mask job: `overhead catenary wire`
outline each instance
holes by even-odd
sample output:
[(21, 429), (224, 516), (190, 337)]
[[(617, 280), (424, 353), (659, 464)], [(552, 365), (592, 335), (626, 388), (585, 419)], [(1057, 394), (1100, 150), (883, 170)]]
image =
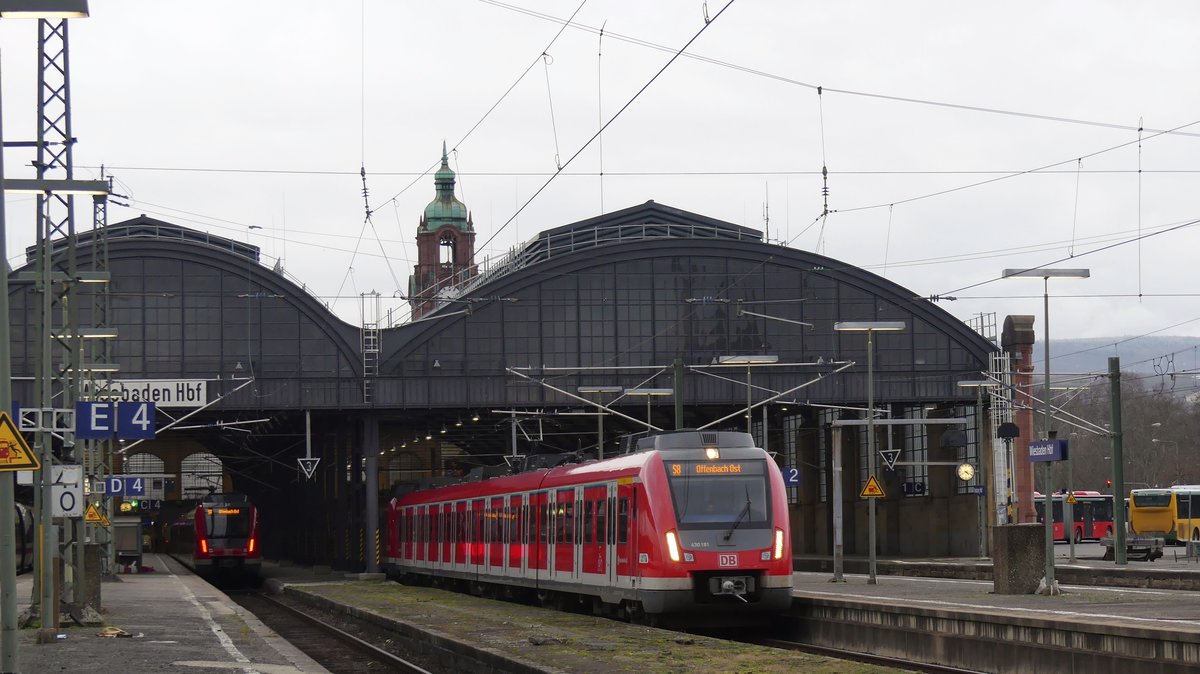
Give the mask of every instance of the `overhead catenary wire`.
[(1073, 214), (1071, 242), (1068, 248), (1068, 253), (1073, 256), (1074, 250), (1075, 239), (1078, 221), (1078, 211), (1080, 184), (1080, 171), (1082, 164), (1082, 158), (1076, 160), (1076, 171), (1075, 190), (1073, 208)]
[(730, 0), (689, 39), (636, 93), (594, 134), (552, 175), (523, 203), (509, 219), (498, 228), (485, 242), (485, 246), (493, 240), (529, 206), (554, 180), (568, 166), (588, 147), (626, 110), (664, 73), (685, 51), (693, 42), (698, 39), (736, 0)]
[(552, 90), (550, 78), (549, 67), (553, 62), (553, 57), (547, 53), (543, 51), (542, 58), (545, 74), (551, 126), (554, 143), (554, 160), (556, 166), (560, 171), (562, 167), (560, 159), (559, 143), (556, 124)]
[[(1129, 125), (995, 108), (927, 99), (837, 88), (825, 86), (823, 91), (846, 95), (990, 114), (1129, 131), (1141, 128)], [(689, 52), (686, 58), (805, 88), (816, 89), (818, 85), (784, 76)], [(599, 29), (588, 25), (574, 22), (572, 17), (565, 20), (555, 16), (494, 0), (479, 0), (486, 4), (586, 32), (597, 33)], [(614, 39), (647, 48), (670, 53), (674, 48), (610, 31), (608, 35)], [(1175, 130), (1170, 133), (1182, 136), (1200, 137), (1200, 133), (1188, 133)], [(1144, 129), (1150, 132), (1161, 131), (1157, 129)]]
[[(607, 24), (607, 19), (600, 27), (598, 39), (597, 68), (597, 124), (601, 132), (603, 128), (603, 96), (602, 92), (603, 78), (602, 62), (604, 30)], [(604, 213), (604, 168), (603, 139), (601, 135), (597, 137), (598, 161), (599, 189), (600, 213)]]
[[(500, 105), (541, 59), (543, 55), (550, 50), (569, 24), (588, 1), (582, 0), (566, 23), (558, 30), (550, 41), (530, 63), (527, 67), (493, 104), (452, 147), (456, 149), (466, 141)], [(406, 192), (438, 164), (435, 162), (401, 190), (387, 200), (392, 202)]]

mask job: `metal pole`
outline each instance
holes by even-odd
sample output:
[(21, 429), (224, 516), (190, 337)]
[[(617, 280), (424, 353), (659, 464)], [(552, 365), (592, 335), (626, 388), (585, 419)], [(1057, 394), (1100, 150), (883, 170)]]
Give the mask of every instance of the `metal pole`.
[(764, 404), (762, 408), (762, 441), (761, 446), (764, 451), (769, 451), (768, 442), (768, 429), (767, 425), (768, 421), (768, 414), (767, 405)]
[(515, 411), (511, 413), (511, 456), (516, 457), (517, 455), (517, 420), (516, 413)]
[[(14, 478), (11, 472), (0, 473), (0, 670), (7, 672), (18, 672), (17, 634), (15, 509)], [(0, 272), (0, 345), (4, 345), (0, 359), (0, 403), (5, 411), (11, 409), (11, 405), (10, 320), (7, 264)], [(3, 194), (4, 176), (2, 143), (3, 133), (0, 125), (0, 260), (7, 261), (6, 244), (6, 218)]]
[[(987, 493), (986, 485), (987, 480), (985, 475), (982, 480), (984, 486), (978, 495), (977, 505), (979, 545), (978, 550), (980, 559), (987, 557), (986, 507)], [(977, 397), (976, 412), (977, 424), (976, 431), (977, 457), (981, 473), (983, 473), (985, 464), (983, 460), (983, 425), (982, 402), (982, 386), (975, 386)]]
[(1114, 545), (1114, 557), (1116, 565), (1123, 566), (1127, 564), (1125, 490), (1123, 472), (1123, 446), (1120, 379), (1121, 379), (1119, 357), (1110, 357), (1108, 360), (1111, 391), (1110, 395), (1111, 415), (1111, 442), (1112, 450)]
[(843, 539), (842, 453), (841, 443), (842, 431), (840, 426), (833, 426), (832, 431), (832, 441), (830, 452), (832, 459), (832, 513), (833, 557), (834, 575), (830, 582), (845, 582), (843, 571), (844, 546)]
[[(1050, 462), (1044, 462), (1044, 509), (1043, 513), (1045, 549), (1045, 579), (1046, 593), (1050, 595), (1059, 594), (1055, 577), (1053, 527), (1052, 491), (1050, 466)], [(1049, 324), (1048, 277), (1044, 277), (1044, 385), (1045, 413), (1045, 431), (1047, 439), (1053, 439), (1052, 422), (1052, 410), (1050, 398), (1050, 367)]]
[(365, 458), (366, 479), (363, 488), (365, 492), (365, 513), (366, 517), (365, 528), (365, 572), (376, 574), (379, 570), (376, 534), (379, 530), (379, 491), (378, 487), (379, 451), (379, 420), (373, 415), (369, 415), (364, 419), (363, 436), (363, 454)]
[(680, 429), (684, 428), (684, 382), (683, 380), (685, 371), (683, 359), (677, 357), (674, 361), (674, 390), (675, 428)]
[(605, 413), (602, 408), (598, 413), (598, 459), (603, 460), (604, 458), (604, 417)]
[(752, 404), (751, 368), (751, 364), (747, 363), (747, 400), (746, 415), (747, 433), (752, 434), (751, 416)]
[[(868, 467), (869, 476), (875, 476), (875, 445), (874, 422), (875, 414), (873, 384), (873, 330), (867, 329), (868, 375), (867, 379), (868, 395)], [(868, 584), (877, 584), (876, 571), (877, 567), (876, 550), (876, 498), (868, 498), (868, 521), (869, 571)]]

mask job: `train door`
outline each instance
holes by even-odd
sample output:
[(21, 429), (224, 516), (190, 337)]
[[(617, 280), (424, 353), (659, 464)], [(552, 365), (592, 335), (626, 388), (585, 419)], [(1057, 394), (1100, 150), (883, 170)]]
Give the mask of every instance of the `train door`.
[(530, 576), (536, 578), (539, 571), (543, 572), (547, 570), (549, 538), (550, 533), (548, 492), (543, 491), (531, 494), (529, 511), (528, 560), (527, 566), (534, 571)]
[(617, 580), (616, 535), (617, 515), (616, 511), (617, 501), (617, 488), (615, 483), (610, 483), (605, 486), (604, 514), (604, 522), (598, 522), (598, 531), (603, 528), (603, 546), (605, 558), (604, 571), (606, 579), (605, 584), (611, 587), (615, 585)]
[(468, 540), (467, 537), (467, 520), (468, 514), (466, 501), (460, 501), (455, 506), (455, 523), (454, 564), (462, 569), (466, 569), (467, 561)]
[(427, 519), (427, 506), (419, 506), (417, 509), (416, 522), (416, 553), (414, 559), (419, 562), (426, 560), (427, 537), (426, 535), (427, 529), (426, 523)]
[(605, 512), (607, 497), (607, 486), (588, 486), (583, 490), (582, 537), (582, 549), (581, 572), (599, 577), (606, 573), (606, 540)]
[(636, 524), (636, 493), (633, 482), (618, 482), (615, 503), (615, 536), (616, 574), (621, 577), (632, 577), (638, 575)]
[(441, 510), (441, 504), (430, 505), (429, 522), (429, 536), (428, 553), (430, 562), (432, 567), (437, 567), (440, 559), (440, 543), (439, 530)]
[(453, 503), (445, 503), (443, 506), (443, 517), (442, 548), (441, 559), (443, 568), (452, 568), (454, 563), (454, 541), (456, 516), (454, 512), (455, 508)]
[(403, 516), (405, 529), (404, 533), (403, 552), (402, 556), (406, 561), (410, 562), (414, 559), (415, 549), (415, 542), (414, 519), (415, 507), (405, 507)]
[(487, 566), (490, 573), (502, 575), (504, 566), (507, 522), (507, 511), (505, 505), (505, 499), (501, 497), (495, 497), (490, 500), (490, 508), (487, 514), (488, 522), (487, 526), (489, 537)]
[(575, 488), (557, 490), (555, 494), (555, 505), (554, 566), (553, 573), (558, 580), (568, 580), (574, 575), (576, 554), (575, 537)]
[(485, 499), (475, 499), (470, 503), (469, 520), (469, 530), (468, 537), (470, 541), (468, 563), (472, 570), (476, 570), (485, 563), (484, 554), (485, 537), (484, 521)]
[(523, 568), (525, 537), (525, 515), (521, 495), (514, 495), (510, 497), (508, 511), (509, 515), (507, 519), (509, 528), (507, 539), (507, 551), (506, 570), (507, 574), (519, 577), (523, 576)]

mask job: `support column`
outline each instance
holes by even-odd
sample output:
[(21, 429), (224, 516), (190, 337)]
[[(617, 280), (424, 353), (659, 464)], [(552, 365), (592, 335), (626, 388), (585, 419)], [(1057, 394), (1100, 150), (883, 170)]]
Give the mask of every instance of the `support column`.
[(1002, 349), (1011, 356), (1013, 368), (1013, 396), (1014, 408), (1013, 421), (1020, 430), (1020, 436), (1013, 442), (1013, 464), (1011, 468), (1014, 480), (1015, 500), (1017, 507), (1016, 522), (1029, 523), (1037, 521), (1033, 502), (1034, 482), (1033, 466), (1028, 457), (1028, 445), (1033, 435), (1033, 403), (1030, 393), (1033, 382), (1032, 354), (1035, 338), (1032, 315), (1016, 315), (1006, 317), (1002, 337)]
[(379, 573), (378, 552), (376, 533), (379, 529), (379, 482), (378, 477), (379, 459), (379, 419), (373, 415), (367, 415), (363, 422), (363, 443), (362, 450), (365, 461), (365, 479), (364, 488), (366, 518), (365, 523), (365, 568), (368, 573)]

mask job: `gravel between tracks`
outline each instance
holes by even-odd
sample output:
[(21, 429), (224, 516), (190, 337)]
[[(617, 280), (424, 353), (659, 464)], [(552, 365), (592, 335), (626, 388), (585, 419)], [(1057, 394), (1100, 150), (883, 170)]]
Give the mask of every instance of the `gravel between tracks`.
[(284, 596), (328, 609), (331, 603), (358, 619), (427, 641), (467, 644), (534, 670), (585, 674), (732, 673), (763, 673), (864, 674), (903, 671), (892, 668), (863, 664), (618, 622), (612, 620), (533, 607), (512, 602), (491, 600), (428, 588), (407, 586), (385, 581), (348, 581), (289, 585)]

